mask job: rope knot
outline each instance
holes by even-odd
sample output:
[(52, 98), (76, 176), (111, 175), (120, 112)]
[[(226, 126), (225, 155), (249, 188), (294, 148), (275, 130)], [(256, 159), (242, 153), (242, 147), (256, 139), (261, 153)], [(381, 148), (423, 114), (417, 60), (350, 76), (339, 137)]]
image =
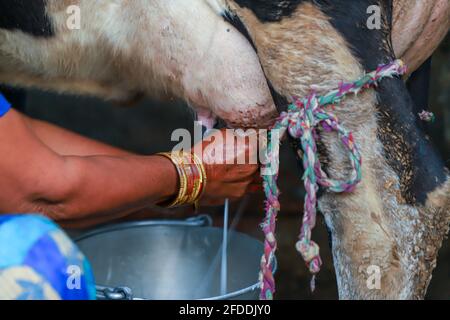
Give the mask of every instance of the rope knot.
[(427, 122), (431, 122), (431, 123), (435, 122), (436, 118), (434, 114), (434, 113), (424, 110), (418, 114), (420, 119), (421, 120)]
[(320, 267), (321, 263), (317, 265), (317, 261), (321, 261), (320, 256), (320, 248), (317, 243), (313, 241), (309, 241), (306, 239), (300, 239), (296, 244), (296, 249), (301, 255), (306, 264), (311, 266), (311, 262), (315, 262), (313, 266), (315, 271), (314, 274), (320, 271)]

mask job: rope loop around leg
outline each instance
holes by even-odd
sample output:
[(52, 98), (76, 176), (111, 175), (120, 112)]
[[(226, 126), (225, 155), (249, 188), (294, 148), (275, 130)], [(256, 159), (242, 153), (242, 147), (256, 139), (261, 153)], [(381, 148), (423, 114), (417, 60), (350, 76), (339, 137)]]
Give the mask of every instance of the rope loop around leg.
[[(316, 225), (317, 205), (317, 193), (320, 186), (325, 188), (329, 191), (337, 193), (352, 192), (356, 187), (362, 178), (361, 168), (362, 162), (361, 154), (352, 134), (341, 125), (336, 117), (324, 107), (338, 104), (349, 94), (357, 94), (362, 90), (376, 86), (382, 79), (401, 75), (406, 72), (406, 67), (400, 59), (388, 64), (379, 66), (376, 70), (351, 83), (340, 83), (337, 89), (331, 91), (326, 95), (318, 96), (312, 91), (304, 100), (293, 98), (294, 102), (289, 107), (287, 112), (283, 112), (271, 130), (279, 130), (282, 134), (286, 132), (300, 143), (302, 161), (304, 170), (303, 179), (306, 192), (302, 225), (296, 248), (306, 263), (309, 270), (313, 275), (311, 283), (311, 291), (315, 288), (315, 276), (320, 270), (322, 263), (319, 246), (311, 238), (312, 230)], [(266, 197), (265, 207), (266, 215), (262, 227), (265, 236), (264, 247), (264, 252), (261, 262), (260, 280), (261, 284), (261, 293), (260, 298), (263, 300), (272, 299), (275, 292), (275, 281), (272, 268), (277, 244), (275, 236), (276, 219), (280, 209), (280, 204), (278, 200), (280, 194), (277, 183), (278, 175), (279, 151), (271, 143), (270, 132), (267, 148), (267, 163), (276, 164), (277, 171), (263, 175), (263, 184)], [(335, 132), (338, 136), (343, 148), (347, 151), (351, 169), (347, 178), (343, 181), (330, 178), (324, 171), (320, 162), (316, 142), (320, 137), (319, 132), (320, 128), (328, 133)]]

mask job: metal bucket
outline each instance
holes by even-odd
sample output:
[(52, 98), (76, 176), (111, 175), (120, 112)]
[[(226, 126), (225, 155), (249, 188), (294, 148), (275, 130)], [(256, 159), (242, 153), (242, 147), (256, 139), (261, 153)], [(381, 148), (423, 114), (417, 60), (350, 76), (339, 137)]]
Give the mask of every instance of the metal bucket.
[(228, 246), (227, 294), (220, 295), (221, 267), (222, 229), (211, 227), (211, 218), (206, 215), (183, 221), (150, 221), (126, 223), (106, 227), (87, 233), (76, 240), (77, 244), (87, 257), (91, 263), (97, 284), (97, 298), (101, 299), (192, 300), (198, 299), (219, 300), (234, 299), (243, 300), (257, 300), (259, 296), (258, 274), (261, 256), (263, 252), (263, 244), (259, 241), (241, 233), (230, 231)]

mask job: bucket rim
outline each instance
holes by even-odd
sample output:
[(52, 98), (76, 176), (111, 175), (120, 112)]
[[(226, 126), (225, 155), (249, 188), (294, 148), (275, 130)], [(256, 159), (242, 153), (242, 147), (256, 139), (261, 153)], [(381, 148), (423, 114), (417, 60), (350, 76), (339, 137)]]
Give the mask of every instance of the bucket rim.
[[(205, 227), (213, 229), (221, 230), (221, 228), (213, 227), (211, 217), (208, 215), (200, 215), (195, 217), (184, 220), (145, 220), (119, 223), (106, 225), (90, 230), (74, 239), (75, 243), (106, 233), (117, 231), (151, 226), (152, 227)], [(222, 295), (199, 299), (193, 299), (199, 301), (206, 301), (229, 300), (250, 292), (260, 289), (260, 284), (258, 281), (257, 283), (233, 292)], [(106, 288), (112, 292), (118, 292), (115, 288), (110, 287), (99, 284), (96, 284), (97, 293), (101, 292), (104, 293)], [(232, 230), (231, 232), (246, 237), (263, 244), (261, 241), (247, 234), (237, 231)], [(278, 266), (278, 262), (275, 256), (273, 262), (273, 273), (276, 273)], [(145, 298), (132, 297), (131, 300), (150, 300)], [(116, 299), (121, 300), (128, 298), (124, 295), (123, 299)]]

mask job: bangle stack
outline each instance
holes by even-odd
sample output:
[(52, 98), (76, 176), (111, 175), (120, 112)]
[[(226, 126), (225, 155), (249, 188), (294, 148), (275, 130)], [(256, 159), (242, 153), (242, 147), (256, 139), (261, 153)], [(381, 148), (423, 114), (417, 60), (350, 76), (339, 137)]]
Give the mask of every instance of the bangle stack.
[(179, 191), (176, 199), (169, 203), (166, 207), (171, 208), (186, 205), (196, 205), (202, 194), (205, 189), (207, 180), (205, 168), (200, 158), (194, 153), (180, 152), (159, 153), (158, 155), (168, 158), (176, 167), (179, 179)]

